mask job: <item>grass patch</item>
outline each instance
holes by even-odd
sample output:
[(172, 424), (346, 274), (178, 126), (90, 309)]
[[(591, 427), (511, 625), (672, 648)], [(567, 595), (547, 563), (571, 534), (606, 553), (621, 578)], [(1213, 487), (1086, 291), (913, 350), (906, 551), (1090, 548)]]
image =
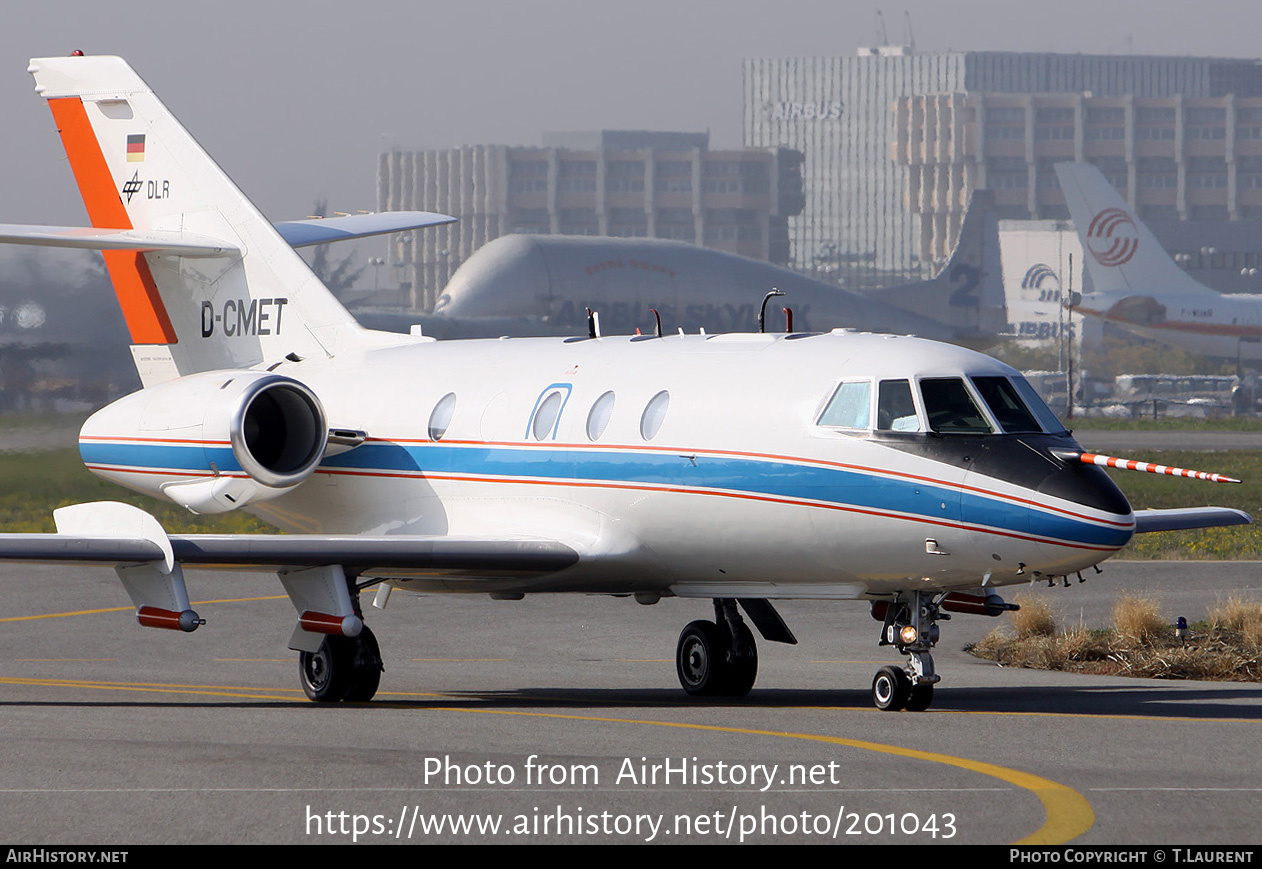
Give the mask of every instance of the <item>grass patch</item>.
[[(1140, 454), (1124, 456), (1173, 466), (1224, 473), (1242, 480), (1242, 484), (1218, 484), (1153, 474), (1111, 469), (1107, 471), (1136, 509), (1218, 505), (1239, 508), (1262, 520), (1262, 453), (1250, 450), (1213, 452), (1171, 451), (1145, 451)], [(1255, 525), (1136, 535), (1119, 555), (1127, 559), (1196, 560), (1262, 560), (1262, 536)]]
[(251, 516), (238, 512), (213, 516), (196, 516), (175, 505), (136, 493), (96, 477), (84, 467), (75, 448), (42, 452), (0, 454), (0, 533), (46, 533), (55, 531), (52, 516), (53, 509), (74, 504), (93, 501), (118, 501), (132, 504), (154, 515), (169, 533), (264, 533), (276, 531), (273, 527)]
[(1051, 608), (1031, 594), (1015, 599), (1024, 609), (1007, 615), (1005, 624), (964, 650), (1005, 666), (1151, 678), (1257, 682), (1262, 681), (1262, 605), (1234, 597), (1209, 609), (1206, 619), (1190, 626), (1188, 638), (1178, 639), (1170, 621), (1163, 617), (1155, 600), (1124, 595), (1113, 607), (1114, 626), (1106, 629), (1077, 628), (1063, 633), (1023, 635), (1020, 618), (1028, 601), (1035, 600), (1035, 608)]
[(1151, 417), (1136, 419), (1125, 419), (1098, 417), (1077, 417), (1065, 423), (1074, 431), (1100, 430), (1117, 431), (1215, 431), (1262, 432), (1262, 419), (1254, 417), (1233, 417), (1205, 419), (1170, 417), (1154, 420)]

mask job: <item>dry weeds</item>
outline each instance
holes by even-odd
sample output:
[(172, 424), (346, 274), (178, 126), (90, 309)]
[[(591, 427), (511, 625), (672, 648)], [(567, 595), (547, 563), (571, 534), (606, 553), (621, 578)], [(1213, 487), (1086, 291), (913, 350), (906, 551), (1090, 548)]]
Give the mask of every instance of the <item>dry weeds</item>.
[(1118, 637), (1125, 645), (1140, 647), (1154, 646), (1162, 643), (1173, 635), (1173, 628), (1162, 615), (1157, 602), (1152, 599), (1128, 594), (1121, 597), (1115, 602), (1113, 609), (1113, 621)]
[(1211, 628), (1215, 631), (1224, 633), (1233, 632), (1240, 634), (1242, 642), (1256, 652), (1262, 651), (1262, 603), (1246, 601), (1236, 594), (1224, 601), (1220, 601), (1208, 611), (1208, 621)]
[(1054, 636), (1056, 632), (1056, 625), (1052, 607), (1044, 596), (1023, 592), (1015, 597), (1014, 602), (1020, 606), (1019, 610), (1009, 614), (1010, 623), (1019, 639)]
[[(1153, 678), (1223, 681), (1262, 681), (1262, 605), (1234, 597), (1211, 608), (1206, 620), (1192, 625), (1187, 640), (1176, 639), (1172, 626), (1163, 621), (1157, 604), (1148, 598), (1122, 597), (1114, 607), (1115, 629), (1098, 630), (1078, 628), (1057, 634), (1041, 632), (1054, 623), (1050, 607), (1042, 597), (1025, 595), (1017, 599), (1024, 609), (1007, 615), (1006, 624), (965, 650), (1005, 666)], [(1020, 619), (1029, 603), (1034, 611), (1026, 621)]]

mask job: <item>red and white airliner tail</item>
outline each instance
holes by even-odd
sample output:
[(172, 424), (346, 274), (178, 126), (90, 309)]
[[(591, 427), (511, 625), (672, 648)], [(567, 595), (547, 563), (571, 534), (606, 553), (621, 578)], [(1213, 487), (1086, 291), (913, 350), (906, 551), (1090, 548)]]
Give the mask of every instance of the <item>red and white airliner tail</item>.
[(1110, 322), (1135, 334), (1204, 355), (1241, 360), (1262, 360), (1262, 301), (1255, 295), (1223, 295), (1196, 281), (1173, 261), (1148, 229), (1097, 168), (1087, 163), (1062, 163), (1055, 166), (1069, 211), (1085, 252), (1084, 261), (1094, 289), (1074, 301), (1074, 311)]
[(1177, 265), (1134, 211), (1097, 168), (1089, 163), (1059, 163), (1055, 168), (1067, 206), (1083, 245), (1085, 263), (1091, 277), (1095, 292), (1127, 295), (1177, 292), (1214, 295), (1218, 294), (1196, 281)]

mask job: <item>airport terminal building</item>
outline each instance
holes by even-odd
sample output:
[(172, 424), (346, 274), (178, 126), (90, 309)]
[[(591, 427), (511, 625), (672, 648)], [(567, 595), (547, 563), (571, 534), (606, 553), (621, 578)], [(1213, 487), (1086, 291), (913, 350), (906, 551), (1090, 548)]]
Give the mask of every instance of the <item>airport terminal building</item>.
[(847, 57), (748, 59), (744, 66), (744, 143), (751, 148), (788, 147), (803, 152), (804, 209), (788, 221), (792, 267), (829, 275), (848, 286), (881, 285), (930, 275), (951, 251), (972, 189), (992, 188), (1004, 219), (1058, 219), (1066, 215), (1051, 165), (1064, 159), (1096, 163), (1196, 277), (1227, 291), (1262, 290), (1258, 259), (1262, 213), (1262, 66), (1255, 60), (1174, 57), (1100, 56), (990, 52), (913, 52), (906, 46), (888, 46)]
[(428, 311), (458, 266), (489, 240), (515, 233), (655, 238), (682, 241), (776, 263), (789, 262), (788, 217), (802, 210), (801, 154), (777, 146), (740, 150), (709, 150), (707, 133), (607, 131), (545, 135), (543, 148), (482, 145), (440, 150), (396, 151), (381, 154), (378, 170), (378, 203), (381, 210), (433, 210), (458, 217), (459, 223), (400, 235), (392, 250), (410, 294), (409, 308)]

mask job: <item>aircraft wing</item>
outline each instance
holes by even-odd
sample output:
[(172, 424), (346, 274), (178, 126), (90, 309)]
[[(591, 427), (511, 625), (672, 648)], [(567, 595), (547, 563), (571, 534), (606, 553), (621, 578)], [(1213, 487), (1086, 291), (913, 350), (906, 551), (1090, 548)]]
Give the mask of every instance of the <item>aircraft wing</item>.
[(398, 211), (283, 222), (274, 224), (277, 231), (293, 248), (410, 230), (456, 222), (457, 218), (444, 214), (415, 211)]
[(24, 244), (97, 250), (127, 250), (162, 253), (178, 256), (195, 257), (218, 256), (239, 253), (239, 249), (234, 243), (180, 231), (146, 230), (7, 224), (0, 224), (0, 243)]
[(1220, 507), (1197, 507), (1192, 508), (1156, 509), (1135, 511), (1136, 533), (1144, 533), (1162, 531), (1197, 529), (1201, 528), (1252, 524), (1252, 519), (1249, 514), (1237, 509)]
[[(197, 534), (168, 536), (172, 560), (186, 566), (263, 568), (320, 566), (339, 563), (350, 573), (384, 574), (396, 577), (415, 575), (517, 575), (558, 571), (576, 563), (580, 557), (573, 548), (555, 541), (532, 539), (501, 539), (403, 535), (386, 536), (250, 534), (229, 535)], [(59, 533), (51, 534), (0, 534), (0, 559), (24, 561), (130, 563), (163, 561), (167, 555), (161, 541), (147, 535), (117, 536), (107, 533)]]

